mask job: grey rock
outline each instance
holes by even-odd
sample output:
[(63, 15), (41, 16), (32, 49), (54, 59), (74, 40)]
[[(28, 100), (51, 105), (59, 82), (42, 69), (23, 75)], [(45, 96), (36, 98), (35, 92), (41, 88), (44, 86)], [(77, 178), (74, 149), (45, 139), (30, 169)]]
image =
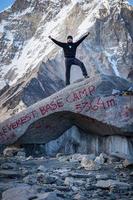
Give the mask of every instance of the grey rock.
[(11, 178), (12, 179), (19, 178), (23, 175), (19, 172), (21, 171), (7, 170), (0, 170), (0, 176), (3, 177)]
[(123, 161), (124, 168), (125, 167), (132, 167), (133, 169), (133, 159), (127, 159)]
[(58, 197), (56, 193), (57, 192), (48, 192), (50, 193), (39, 194), (37, 200), (62, 200), (62, 198)]
[(108, 163), (111, 164), (116, 162), (120, 162), (121, 158), (111, 155), (110, 155), (107, 160)]
[(33, 158), (34, 157), (30, 156), (26, 158), (27, 162), (29, 160), (33, 160)]
[(84, 180), (80, 178), (66, 177), (64, 183), (64, 184), (72, 187), (72, 186), (81, 187), (79, 186), (84, 186), (86, 182), (85, 180), (84, 182)]
[(109, 179), (109, 175), (105, 174), (97, 174), (96, 177), (97, 180), (105, 180)]
[(17, 153), (17, 157), (21, 157), (25, 158), (26, 157), (26, 153), (24, 151), (20, 151)]
[(87, 178), (86, 182), (87, 180), (87, 184), (88, 186), (93, 185), (96, 183), (96, 178), (97, 177), (93, 176), (89, 178)]
[(17, 155), (17, 153), (21, 150), (19, 148), (15, 147), (8, 147), (4, 149), (3, 154), (3, 155), (7, 157), (11, 157), (15, 155)]
[(71, 156), (71, 160), (69, 161), (76, 161), (81, 162), (84, 157), (85, 157), (91, 160), (94, 160), (96, 156), (94, 155), (96, 154), (86, 154), (88, 155), (83, 154), (79, 153), (81, 154), (74, 154)]
[(74, 196), (74, 200), (87, 200), (87, 198), (81, 194), (77, 193), (79, 194), (77, 194)]
[(124, 182), (120, 182), (115, 180), (108, 179), (110, 180), (101, 180), (97, 181), (96, 186), (96, 187), (100, 188), (104, 188), (117, 187), (121, 189), (129, 189), (130, 188), (130, 184)]
[(1, 164), (0, 168), (3, 169), (7, 170), (16, 168), (17, 166), (17, 164), (15, 163), (4, 163), (2, 164)]
[(130, 176), (133, 176), (133, 172), (132, 173), (131, 171)]
[(92, 160), (90, 160), (86, 157), (83, 157), (82, 161), (81, 162), (81, 166), (85, 168), (87, 170), (96, 170), (100, 169), (100, 168), (99, 164), (98, 164)]
[(29, 186), (27, 185), (23, 185), (25, 186), (21, 186), (9, 189), (2, 193), (2, 200), (14, 200), (12, 199), (17, 200), (29, 200), (29, 199), (34, 197), (36, 196), (36, 192)]
[(47, 167), (46, 169), (44, 165), (40, 165), (37, 169), (37, 171), (44, 172), (45, 172), (47, 171)]
[(72, 186), (74, 183), (74, 178), (70, 177), (66, 177), (64, 183), (64, 184), (68, 186)]
[(86, 178), (84, 179), (94, 177), (94, 174), (92, 173), (86, 173), (88, 174), (84, 173), (69, 173), (69, 176), (71, 176), (75, 178)]
[[(70, 192), (71, 190), (69, 186), (58, 186), (58, 185), (57, 183), (56, 189), (63, 192)], [(62, 185), (63, 185), (63, 184), (62, 183)]]
[[(111, 153), (111, 156), (115, 158), (116, 157), (118, 159), (124, 160), (125, 159), (129, 157), (128, 155), (123, 153), (117, 152), (113, 153)], [(118, 161), (119, 161), (120, 160), (118, 160)]]
[(103, 155), (104, 154), (100, 154), (100, 155), (96, 157), (95, 162), (98, 164), (104, 164), (105, 160), (105, 159)]
[(20, 169), (23, 176), (27, 176), (30, 172), (31, 171), (25, 168), (26, 167), (21, 167)]
[[(11, 126), (19, 126), (14, 130), (14, 138), (11, 138), (5, 141), (1, 136), (1, 142), (8, 143), (16, 141), (21, 144), (34, 143), (46, 143), (53, 141), (50, 146), (48, 147), (57, 153), (57, 152), (63, 150), (68, 153), (84, 152), (88, 152), (93, 153), (91, 159), (94, 159), (94, 152), (101, 151), (105, 153), (110, 153), (118, 151), (124, 151), (129, 153), (127, 154), (131, 154), (132, 150), (132, 137), (130, 142), (128, 136), (132, 136), (132, 118), (131, 111), (128, 99), (124, 97), (116, 96), (112, 96), (112, 91), (111, 87), (122, 87), (124, 81), (124, 85), (130, 85), (130, 83), (120, 78), (116, 77), (111, 77), (104, 75), (98, 75), (93, 79), (87, 79), (80, 82), (72, 85), (37, 103), (16, 115), (12, 119), (14, 122)], [(91, 102), (91, 105), (95, 104), (96, 110), (92, 112), (90, 109), (84, 109), (82, 107), (82, 102), (84, 101)], [(125, 108), (125, 107), (130, 109), (128, 111), (129, 117), (125, 119), (124, 114), (121, 118), (121, 114)], [(0, 130), (2, 132), (7, 124), (11, 122), (9, 118), (8, 120), (0, 124), (1, 129)], [(55, 98), (57, 102), (53, 106), (60, 106), (55, 112), (55, 109), (50, 110), (49, 104), (55, 102)], [(61, 135), (66, 131), (70, 129), (72, 126), (71, 132), (73, 137), (70, 137), (71, 134)], [(20, 119), (24, 122), (23, 126), (17, 125), (17, 120)], [(103, 84), (108, 86), (107, 89), (107, 94), (104, 94), (105, 89), (103, 88)], [(75, 94), (80, 96), (80, 100), (73, 99)], [(70, 97), (74, 100), (72, 103), (68, 102)], [(22, 119), (31, 119), (25, 123)], [(74, 128), (77, 126), (85, 131), (78, 131), (81, 129)], [(9, 129), (8, 133), (11, 137), (12, 133)], [(105, 101), (101, 106), (100, 100)], [(76, 108), (79, 109), (78, 112), (74, 113)], [(68, 161), (73, 159), (68, 156)], [(95, 120), (92, 124), (92, 117)], [(59, 159), (64, 158), (61, 155)], [(46, 127), (43, 126), (45, 121)], [(46, 105), (48, 109), (46, 113)], [(77, 108), (79, 104), (81, 107)], [(74, 121), (70, 119), (73, 117)], [(57, 139), (59, 140), (55, 141), (52, 140)], [(117, 121), (115, 119), (117, 115)], [(60, 126), (56, 126), (59, 124), (60, 122)], [(92, 111), (94, 107), (90, 108), (92, 109)], [(59, 137), (62, 135), (62, 138)], [(80, 158), (77, 158), (78, 161)], [(85, 93), (85, 91), (89, 93)], [(99, 137), (102, 135), (103, 137)]]
[(27, 176), (23, 178), (23, 182), (30, 185), (33, 185), (37, 183), (37, 180), (35, 175), (27, 175)]
[(45, 173), (39, 172), (41, 173), (37, 173), (37, 182), (40, 184), (52, 184), (56, 182), (56, 177), (54, 176), (46, 175)]

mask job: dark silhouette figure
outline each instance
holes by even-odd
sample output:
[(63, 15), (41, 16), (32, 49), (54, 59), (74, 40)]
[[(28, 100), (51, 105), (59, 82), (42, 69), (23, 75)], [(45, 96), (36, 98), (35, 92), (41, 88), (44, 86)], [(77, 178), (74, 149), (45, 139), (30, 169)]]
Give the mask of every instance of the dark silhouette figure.
[(65, 43), (61, 42), (56, 40), (50, 36), (49, 37), (54, 43), (63, 48), (64, 52), (65, 61), (66, 71), (66, 85), (69, 85), (70, 83), (70, 74), (71, 66), (74, 65), (78, 65), (81, 69), (84, 77), (87, 78), (88, 78), (87, 70), (86, 69), (84, 65), (80, 60), (75, 57), (76, 56), (76, 52), (77, 48), (81, 43), (90, 33), (88, 31), (88, 33), (76, 42), (73, 42), (73, 38), (72, 36), (68, 36), (67, 38), (67, 42)]

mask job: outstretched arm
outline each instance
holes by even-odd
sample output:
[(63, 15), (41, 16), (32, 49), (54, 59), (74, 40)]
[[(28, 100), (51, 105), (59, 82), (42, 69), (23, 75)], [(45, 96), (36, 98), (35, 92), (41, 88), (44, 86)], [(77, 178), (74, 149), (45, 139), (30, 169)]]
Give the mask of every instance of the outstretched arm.
[(90, 33), (89, 32), (81, 38), (76, 42), (75, 43), (77, 46), (81, 44), (82, 42)]
[(49, 37), (54, 43), (63, 48), (65, 45), (66, 44), (59, 41), (56, 40), (50, 36)]

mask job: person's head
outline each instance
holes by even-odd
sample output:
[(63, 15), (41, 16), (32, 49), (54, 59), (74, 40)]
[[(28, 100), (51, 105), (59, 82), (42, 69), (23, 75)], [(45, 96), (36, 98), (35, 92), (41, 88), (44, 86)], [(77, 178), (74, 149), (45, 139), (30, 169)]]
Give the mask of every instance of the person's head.
[(73, 38), (70, 34), (67, 38), (67, 43), (72, 43), (73, 42)]

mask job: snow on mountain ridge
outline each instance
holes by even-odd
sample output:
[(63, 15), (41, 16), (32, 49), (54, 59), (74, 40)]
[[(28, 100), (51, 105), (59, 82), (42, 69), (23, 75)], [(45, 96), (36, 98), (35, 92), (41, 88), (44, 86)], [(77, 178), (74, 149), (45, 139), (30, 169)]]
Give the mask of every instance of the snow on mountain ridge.
[[(3, 68), (2, 72), (1, 72), (3, 75), (7, 73), (9, 70), (13, 70), (15, 71), (15, 75), (14, 76), (10, 81), (10, 85), (13, 84), (26, 73), (27, 69), (29, 69), (31, 67), (32, 69), (36, 67), (41, 61), (46, 56), (54, 49), (54, 45), (53, 44), (52, 46), (50, 41), (48, 41), (48, 36), (52, 31), (52, 33), (56, 38), (59, 34), (58, 33), (58, 26), (60, 26), (67, 16), (69, 13), (77, 3), (81, 3), (82, 1), (73, 0), (67, 7), (63, 7), (58, 14), (54, 20), (46, 23), (46, 25), (44, 25), (45, 32), (42, 34), (41, 41), (42, 39), (41, 44), (40, 43), (38, 39), (37, 41), (34, 37), (27, 41), (25, 46), (23, 46), (23, 50), (21, 55), (18, 59), (16, 55), (8, 67), (7, 66), (5, 71), (5, 65)], [(14, 20), (18, 19), (17, 20), (28, 13), (32, 12), (33, 11), (33, 7), (28, 7), (30, 8), (26, 8), (23, 12), (19, 12), (12, 14), (11, 13), (10, 19)], [(86, 23), (84, 22), (79, 28), (79, 34), (77, 37), (81, 36), (84, 32), (86, 32), (88, 28)], [(90, 22), (90, 27), (94, 24), (94, 20), (92, 20), (92, 25)], [(90, 15), (88, 18), (87, 22), (87, 24), (90, 19), (91, 17)], [(44, 12), (43, 18), (47, 17), (46, 16), (46, 14)], [(98, 8), (99, 4), (98, 4), (95, 9), (96, 11)], [(45, 42), (45, 45), (41, 45), (42, 43), (43, 42)], [(30, 50), (32, 55), (30, 56), (29, 54)], [(29, 1), (28, 2), (32, 3), (35, 1)], [(82, 31), (84, 25), (85, 29), (83, 30)], [(41, 1), (41, 3), (44, 3), (44, 1)], [(97, 1), (95, 1), (95, 4), (97, 4)], [(32, 57), (34, 54), (34, 60)], [(94, 12), (95, 11), (93, 11), (92, 16)], [(47, 49), (45, 52), (45, 48)], [(23, 66), (21, 65), (23, 62)], [(33, 65), (34, 62), (34, 67)], [(43, 51), (43, 55), (42, 53)], [(39, 60), (38, 58), (39, 56)]]
[[(52, 30), (53, 35), (55, 35), (57, 36), (56, 30), (53, 31), (53, 29), (57, 27), (58, 23), (59, 25), (61, 20), (62, 21), (65, 18), (67, 14), (67, 9), (69, 13), (69, 10), (70, 6), (67, 7), (64, 7), (57, 16), (57, 21), (52, 21), (46, 23), (49, 23), (44, 26), (45, 32), (42, 36), (42, 40), (41, 42), (36, 38), (34, 37), (30, 39), (24, 47), (21, 55), (20, 58), (17, 59), (16, 57), (12, 60), (12, 64), (7, 67), (9, 67), (8, 70), (13, 69), (11, 70), (15, 69), (16, 77), (13, 81), (10, 81), (10, 84), (14, 84), (18, 79), (22, 77), (29, 68), (32, 67), (32, 69), (31, 70), (37, 66), (43, 59), (46, 56), (54, 49), (54, 45), (49, 41), (48, 36), (51, 32)], [(65, 10), (65, 14), (63, 17), (62, 15), (64, 12)], [(34, 58), (32, 57), (34, 54)], [(5, 68), (3, 71), (5, 72)], [(62, 16), (62, 18), (59, 17)], [(23, 62), (23, 66), (22, 64)]]

